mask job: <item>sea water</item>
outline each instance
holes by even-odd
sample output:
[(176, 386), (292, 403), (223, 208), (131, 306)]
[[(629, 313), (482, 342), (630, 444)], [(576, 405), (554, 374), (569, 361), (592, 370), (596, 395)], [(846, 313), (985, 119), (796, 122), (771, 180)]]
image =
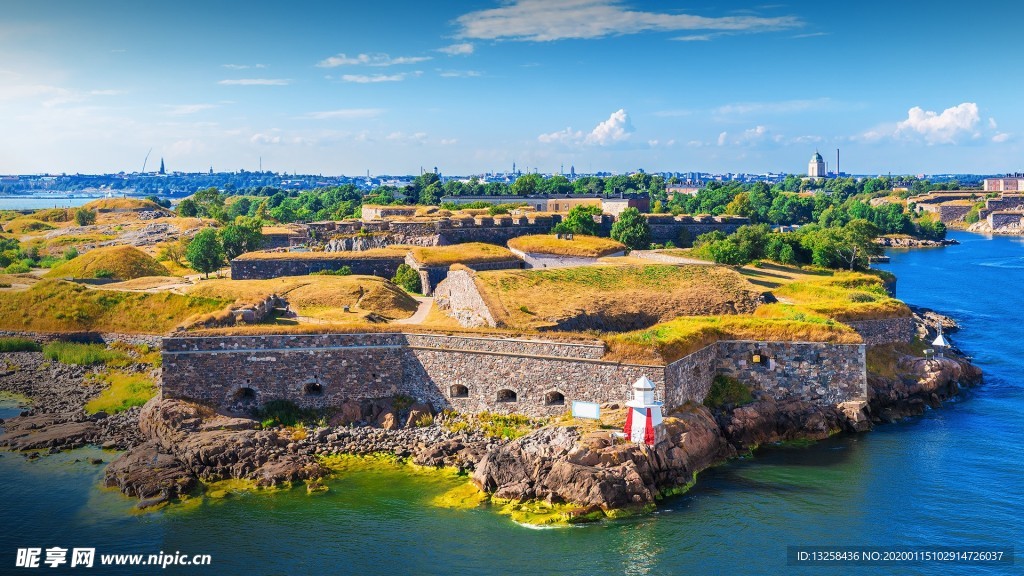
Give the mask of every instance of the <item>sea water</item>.
[[(18, 547), (94, 547), (98, 554), (210, 554), (212, 567), (93, 568), (93, 573), (156, 574), (638, 574), (1005, 574), (1022, 572), (1024, 485), (1024, 382), (1020, 368), (1024, 355), (1024, 243), (1019, 239), (951, 233), (962, 244), (944, 248), (889, 252), (893, 261), (884, 267), (898, 275), (898, 297), (955, 316), (963, 329), (951, 337), (985, 372), (985, 383), (936, 410), (859, 435), (844, 435), (806, 447), (772, 447), (701, 473), (696, 486), (685, 495), (664, 500), (652, 515), (579, 527), (541, 530), (520, 526), (488, 509), (458, 510), (435, 506), (431, 500), (465, 480), (443, 475), (430, 476), (386, 466), (356, 469), (339, 475), (326, 494), (308, 495), (301, 489), (270, 494), (242, 493), (221, 500), (205, 499), (148, 513), (132, 512), (133, 501), (100, 486), (103, 466), (88, 463), (90, 458), (112, 459), (115, 455), (92, 448), (29, 460), (20, 454), (0, 453), (0, 574), (33, 572), (14, 569)], [(960, 549), (1017, 545), (1017, 564), (981, 567), (940, 563), (857, 567), (803, 567), (786, 565), (788, 546), (942, 546)], [(59, 573), (45, 566), (36, 572)]]

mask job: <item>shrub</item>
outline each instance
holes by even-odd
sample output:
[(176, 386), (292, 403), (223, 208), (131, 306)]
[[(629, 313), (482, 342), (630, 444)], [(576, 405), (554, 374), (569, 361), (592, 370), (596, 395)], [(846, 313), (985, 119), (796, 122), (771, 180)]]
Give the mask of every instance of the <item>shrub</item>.
[(94, 272), (94, 278), (101, 279), (109, 278), (113, 278), (115, 274), (111, 271), (106, 269), (99, 269)]
[(96, 213), (90, 210), (80, 208), (75, 213), (75, 221), (78, 226), (85, 226), (94, 224), (96, 220)]
[(401, 287), (408, 292), (413, 293), (421, 293), (422, 287), (420, 276), (418, 271), (407, 264), (403, 263), (398, 268), (392, 280), (393, 283)]
[(40, 344), (28, 339), (13, 337), (8, 338), (0, 338), (0, 352), (37, 352), (41, 350)]
[(103, 344), (84, 344), (68, 342), (52, 342), (43, 347), (44, 356), (48, 359), (57, 361), (62, 363), (87, 366), (124, 359), (124, 355), (115, 351), (107, 350)]
[(316, 415), (315, 411), (300, 408), (292, 402), (287, 400), (274, 400), (265, 403), (262, 407), (258, 409), (256, 414), (257, 418), (265, 428), (276, 426), (294, 426), (305, 421), (312, 421), (316, 419)]
[(432, 415), (428, 414), (423, 414), (413, 423), (417, 427), (429, 427), (434, 423), (434, 419)]
[(66, 260), (71, 260), (77, 257), (79, 254), (78, 250), (73, 246), (64, 251), (63, 258)]
[(708, 394), (704, 401), (704, 405), (710, 408), (719, 408), (729, 405), (736, 406), (746, 404), (752, 402), (753, 398), (750, 388), (738, 380), (724, 375), (716, 375), (713, 381)]
[(315, 272), (310, 273), (310, 275), (322, 275), (343, 276), (347, 276), (352, 274), (352, 270), (350, 266), (345, 265), (335, 270), (323, 270)]

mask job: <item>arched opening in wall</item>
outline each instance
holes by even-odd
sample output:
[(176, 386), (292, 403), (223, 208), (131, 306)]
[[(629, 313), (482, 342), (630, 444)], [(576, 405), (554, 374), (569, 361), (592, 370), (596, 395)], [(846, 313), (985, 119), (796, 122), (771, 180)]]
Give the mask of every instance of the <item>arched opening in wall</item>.
[(469, 389), (465, 386), (460, 384), (456, 384), (450, 387), (450, 396), (453, 398), (467, 398), (469, 395)]
[(693, 377), (696, 378), (700, 378), (701, 376), (701, 371), (699, 366), (694, 366), (693, 371)]
[(503, 389), (498, 391), (497, 396), (497, 402), (517, 402), (517, 395), (514, 391), (507, 389)]
[(234, 393), (233, 398), (234, 401), (248, 402), (255, 401), (256, 397), (256, 393), (255, 390), (249, 387), (241, 387)]
[(545, 394), (545, 405), (552, 406), (565, 404), (565, 397), (561, 392), (557, 391), (550, 391)]
[(319, 382), (315, 381), (306, 382), (303, 387), (304, 394), (308, 396), (313, 395), (321, 395), (323, 392), (323, 387)]

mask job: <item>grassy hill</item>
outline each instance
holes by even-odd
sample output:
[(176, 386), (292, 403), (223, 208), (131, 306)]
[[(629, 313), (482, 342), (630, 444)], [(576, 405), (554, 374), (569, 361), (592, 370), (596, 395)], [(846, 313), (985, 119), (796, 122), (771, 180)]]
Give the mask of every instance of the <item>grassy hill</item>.
[(44, 280), (23, 291), (0, 291), (0, 329), (50, 332), (99, 331), (158, 334), (167, 332), (190, 316), (207, 313), (223, 308), (228, 302), (222, 299), (181, 295), (167, 292), (156, 294), (149, 293), (96, 290), (77, 284), (56, 280)]
[[(326, 276), (312, 275), (261, 280), (210, 280), (200, 282), (189, 290), (190, 295), (231, 300), (241, 303), (261, 301), (273, 293), (286, 298), (292, 309), (301, 315), (329, 321), (348, 322), (364, 322), (367, 315), (374, 314), (391, 319), (408, 318), (417, 310), (418, 304), (414, 299), (393, 284), (383, 279), (371, 276)], [(343, 312), (343, 306), (350, 306), (350, 312)]]
[(170, 276), (170, 272), (150, 256), (133, 246), (112, 246), (94, 249), (52, 269), (45, 277), (52, 278), (91, 278), (108, 277), (124, 280), (147, 276)]
[(574, 235), (573, 240), (560, 239), (553, 235), (529, 235), (511, 239), (508, 243), (509, 247), (523, 252), (578, 257), (585, 257), (598, 258), (625, 251), (627, 247), (621, 243), (611, 239), (592, 236)]
[(474, 242), (445, 246), (412, 247), (409, 252), (417, 262), (427, 266), (449, 266), (456, 263), (469, 264), (518, 260), (517, 256), (504, 247), (485, 243)]
[(751, 313), (757, 307), (760, 293), (737, 272), (726, 267), (710, 266), (679, 266), (655, 264), (641, 265), (631, 264), (554, 269), (508, 270), (477, 273), (476, 281), (500, 322), (509, 327), (519, 329), (599, 330), (620, 331), (642, 328), (681, 316), (694, 315)]

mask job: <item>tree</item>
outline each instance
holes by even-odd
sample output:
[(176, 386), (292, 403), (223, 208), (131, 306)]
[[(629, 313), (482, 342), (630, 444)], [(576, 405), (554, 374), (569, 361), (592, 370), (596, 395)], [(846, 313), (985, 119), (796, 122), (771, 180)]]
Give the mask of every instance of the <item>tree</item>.
[(261, 223), (253, 219), (239, 217), (236, 224), (227, 225), (219, 231), (219, 236), (226, 258), (230, 260), (244, 253), (253, 251), (259, 248), (263, 241), (262, 227)]
[(216, 231), (211, 228), (206, 228), (198, 233), (189, 244), (186, 250), (185, 256), (193, 270), (204, 273), (207, 279), (210, 272), (216, 271), (224, 261), (224, 251)]
[(539, 175), (535, 174), (525, 174), (516, 179), (511, 188), (512, 193), (518, 196), (525, 196), (537, 193), (540, 186), (541, 179)]
[(566, 218), (557, 224), (551, 231), (555, 233), (569, 233), (585, 235), (596, 235), (598, 230), (598, 224), (594, 220), (594, 216), (600, 215), (603, 212), (599, 206), (588, 206), (578, 205), (571, 208)]
[(646, 249), (650, 243), (650, 231), (648, 221), (636, 208), (631, 207), (625, 209), (613, 225), (611, 231), (611, 237), (632, 249)]
[(197, 205), (194, 200), (187, 198), (178, 203), (177, 210), (178, 217), (197, 217), (199, 214), (199, 210)]
[(75, 221), (78, 226), (86, 226), (94, 224), (96, 220), (96, 213), (92, 211), (83, 208), (79, 208), (75, 213)]
[(393, 278), (392, 282), (410, 293), (420, 293), (422, 290), (421, 278), (419, 272), (407, 264), (404, 263), (399, 265)]

